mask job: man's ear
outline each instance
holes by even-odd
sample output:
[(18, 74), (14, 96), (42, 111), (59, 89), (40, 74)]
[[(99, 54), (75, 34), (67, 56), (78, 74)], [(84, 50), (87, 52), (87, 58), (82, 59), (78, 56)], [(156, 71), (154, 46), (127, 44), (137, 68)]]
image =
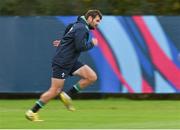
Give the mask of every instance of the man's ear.
[(89, 16), (88, 19), (89, 22), (92, 22), (93, 19), (92, 16)]

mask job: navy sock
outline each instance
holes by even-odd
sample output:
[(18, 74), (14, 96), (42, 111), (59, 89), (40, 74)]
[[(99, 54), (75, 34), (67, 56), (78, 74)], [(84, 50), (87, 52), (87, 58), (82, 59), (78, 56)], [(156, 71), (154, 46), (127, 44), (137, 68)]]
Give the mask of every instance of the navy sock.
[(75, 94), (79, 92), (81, 89), (79, 83), (75, 84), (77, 85), (73, 85), (73, 87), (69, 89), (66, 93), (71, 97)]
[(40, 109), (46, 104), (44, 103), (40, 100), (38, 100), (34, 106), (33, 106), (31, 110), (35, 113), (39, 111), (39, 109)]

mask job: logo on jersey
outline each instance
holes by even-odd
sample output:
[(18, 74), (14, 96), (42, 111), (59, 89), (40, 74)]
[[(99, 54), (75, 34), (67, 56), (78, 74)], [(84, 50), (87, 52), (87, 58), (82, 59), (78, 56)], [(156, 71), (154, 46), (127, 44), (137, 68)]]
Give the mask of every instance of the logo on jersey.
[(65, 77), (65, 73), (63, 73), (61, 75), (63, 79)]

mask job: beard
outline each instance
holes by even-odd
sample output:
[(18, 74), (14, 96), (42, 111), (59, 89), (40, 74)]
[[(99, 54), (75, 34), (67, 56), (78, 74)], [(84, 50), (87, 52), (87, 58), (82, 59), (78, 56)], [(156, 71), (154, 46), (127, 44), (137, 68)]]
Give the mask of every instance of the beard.
[(94, 27), (93, 26), (89, 24), (89, 28), (90, 30), (94, 30), (96, 28)]

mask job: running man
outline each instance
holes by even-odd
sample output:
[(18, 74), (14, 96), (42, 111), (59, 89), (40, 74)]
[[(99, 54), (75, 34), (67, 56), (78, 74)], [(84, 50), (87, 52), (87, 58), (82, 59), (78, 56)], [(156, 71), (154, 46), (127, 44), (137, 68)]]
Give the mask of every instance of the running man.
[[(85, 14), (84, 16), (80, 16), (75, 23), (71, 24), (69, 24), (66, 28), (64, 35), (61, 40), (62, 41), (54, 41), (54, 45), (57, 46), (57, 50), (52, 62), (52, 73), (51, 84), (50, 88), (46, 92), (41, 95), (39, 100), (36, 102), (34, 106), (25, 113), (26, 118), (32, 121), (41, 121), (38, 116), (38, 111), (53, 98), (59, 95), (62, 101), (67, 108), (68, 110), (72, 111), (76, 110), (75, 109), (72, 104), (71, 97), (73, 94), (77, 93), (82, 89), (93, 83), (97, 80), (97, 76), (95, 72), (87, 65), (83, 64), (82, 63), (78, 61), (78, 59), (82, 51), (86, 51), (92, 48), (96, 45), (97, 45), (97, 39), (90, 36), (90, 30), (95, 29), (98, 25), (102, 19), (102, 15), (100, 11), (98, 10), (88, 10)], [(77, 83), (70, 88), (66, 93), (62, 91), (64, 85), (65, 79), (69, 76), (80, 76), (81, 78)]]

